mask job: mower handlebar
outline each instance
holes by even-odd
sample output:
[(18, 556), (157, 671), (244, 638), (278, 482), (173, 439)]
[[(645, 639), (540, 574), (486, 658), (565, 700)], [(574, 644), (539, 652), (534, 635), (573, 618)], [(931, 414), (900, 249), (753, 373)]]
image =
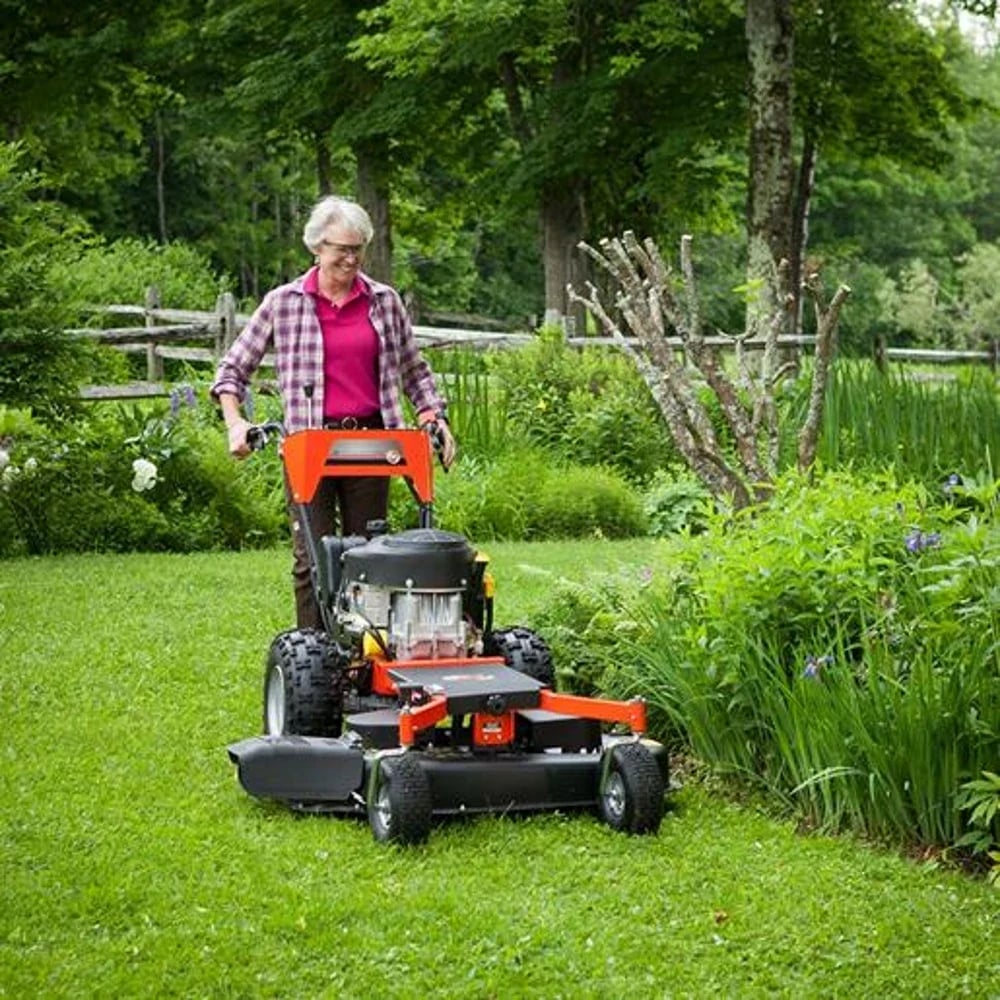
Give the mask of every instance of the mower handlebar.
[(252, 425), (247, 429), (246, 438), (247, 444), (251, 451), (260, 451), (269, 443), (273, 436), (281, 440), (285, 435), (285, 429), (282, 423), (275, 421), (271, 421), (262, 424)]

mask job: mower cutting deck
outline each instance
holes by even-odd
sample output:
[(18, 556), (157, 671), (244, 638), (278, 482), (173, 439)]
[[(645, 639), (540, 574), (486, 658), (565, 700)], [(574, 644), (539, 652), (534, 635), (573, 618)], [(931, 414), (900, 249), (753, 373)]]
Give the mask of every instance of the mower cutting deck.
[[(587, 698), (555, 692), (551, 655), (543, 639), (526, 628), (492, 629), (493, 587), (486, 561), (462, 536), (432, 528), (432, 451), (428, 432), (398, 431), (305, 431), (283, 438), (281, 454), (306, 537), (324, 629), (282, 632), (271, 645), (264, 675), (264, 734), (228, 747), (243, 787), (254, 796), (282, 801), (299, 810), (367, 815), (376, 840), (415, 843), (426, 839), (434, 817), (481, 812), (594, 808), (611, 827), (631, 833), (655, 832), (660, 824), (668, 765), (665, 748), (646, 738), (645, 703)], [(418, 503), (421, 528), (396, 534), (373, 532), (367, 537), (312, 537), (308, 506), (322, 477), (339, 475), (403, 476)], [(267, 424), (255, 434), (258, 444), (281, 428)]]

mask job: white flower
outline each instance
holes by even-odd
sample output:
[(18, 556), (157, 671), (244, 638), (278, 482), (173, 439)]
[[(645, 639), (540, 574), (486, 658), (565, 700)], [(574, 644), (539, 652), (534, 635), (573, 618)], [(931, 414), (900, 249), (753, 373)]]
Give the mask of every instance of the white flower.
[(0, 475), (0, 482), (2, 482), (4, 486), (8, 486), (13, 483), (16, 478), (20, 475), (20, 469), (16, 466), (12, 464), (7, 464)]
[(135, 459), (132, 464), (134, 475), (131, 485), (136, 492), (142, 492), (153, 488), (156, 484), (158, 471), (155, 464), (145, 459)]
[(37, 459), (30, 455), (25, 461), (23, 467), (23, 471), (27, 473), (32, 473), (37, 469), (38, 465)]
[(0, 448), (0, 470), (4, 470), (10, 463), (10, 456), (7, 450)]

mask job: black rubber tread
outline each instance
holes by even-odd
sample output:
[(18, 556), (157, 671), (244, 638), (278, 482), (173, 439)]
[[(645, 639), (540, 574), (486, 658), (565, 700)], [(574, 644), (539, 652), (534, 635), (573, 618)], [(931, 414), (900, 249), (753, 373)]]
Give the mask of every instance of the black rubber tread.
[(616, 774), (620, 777), (624, 791), (624, 808), (619, 816), (610, 811), (603, 789), (599, 802), (599, 809), (602, 820), (614, 829), (631, 834), (652, 834), (658, 831), (663, 815), (665, 787), (661, 770), (653, 754), (640, 743), (625, 743), (612, 748), (611, 774)]
[[(293, 735), (334, 737), (340, 735), (342, 710), (340, 693), (336, 684), (337, 673), (332, 664), (322, 632), (312, 629), (296, 629), (281, 633), (274, 638), (268, 653), (264, 678), (263, 724), (265, 733), (272, 735)], [(281, 670), (284, 701), (284, 725), (281, 733), (272, 733), (269, 728), (268, 715), (268, 692), (269, 678), (275, 669)]]
[(535, 632), (525, 627), (517, 626), (498, 630), (488, 633), (484, 641), (484, 654), (491, 656), (502, 656), (511, 668), (527, 675), (554, 689), (555, 685), (555, 671), (551, 652), (546, 642)]
[(389, 814), (386, 819), (378, 811), (376, 802), (368, 802), (369, 823), (374, 837), (378, 842), (390, 842), (402, 845), (416, 845), (426, 841), (430, 832), (432, 817), (432, 799), (429, 781), (416, 755), (412, 753), (406, 753), (382, 761), (379, 788), (388, 795)]

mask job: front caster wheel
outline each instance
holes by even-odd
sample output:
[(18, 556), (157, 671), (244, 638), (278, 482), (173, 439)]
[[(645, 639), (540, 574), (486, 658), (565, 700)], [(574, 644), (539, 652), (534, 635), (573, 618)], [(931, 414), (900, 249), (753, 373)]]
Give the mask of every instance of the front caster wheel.
[(624, 743), (607, 750), (611, 755), (599, 800), (599, 810), (602, 820), (614, 829), (632, 834), (655, 833), (659, 828), (663, 813), (664, 785), (662, 774), (653, 754), (640, 743)]
[(368, 819), (375, 841), (403, 844), (418, 844), (426, 841), (430, 831), (432, 816), (432, 803), (429, 781), (417, 757), (411, 753), (404, 754), (384, 759), (381, 763), (375, 790), (368, 803)]

